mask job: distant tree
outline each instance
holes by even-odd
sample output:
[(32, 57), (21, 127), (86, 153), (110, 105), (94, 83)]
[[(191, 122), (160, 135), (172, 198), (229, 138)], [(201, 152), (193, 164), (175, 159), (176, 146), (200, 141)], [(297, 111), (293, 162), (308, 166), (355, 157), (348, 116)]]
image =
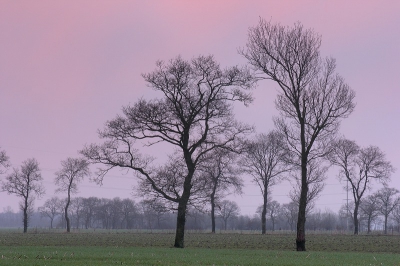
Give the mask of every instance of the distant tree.
[(70, 224), (73, 225), (74, 223), (76, 230), (77, 228), (78, 230), (82, 223), (81, 220), (82, 220), (82, 216), (83, 202), (84, 198), (80, 197), (74, 197), (76, 198), (71, 198), (69, 209), (71, 214), (71, 220), (74, 221)]
[(285, 218), (287, 223), (289, 226), (291, 231), (293, 231), (294, 224), (296, 223), (298, 209), (298, 205), (297, 202), (292, 201), (289, 203), (283, 204), (282, 207), (282, 212)]
[(395, 196), (399, 193), (399, 190), (385, 186), (385, 187), (379, 190), (375, 193), (379, 205), (378, 210), (384, 217), (384, 233), (387, 234), (387, 228), (388, 218), (389, 216), (398, 205), (400, 205), (400, 198)]
[(328, 209), (321, 213), (321, 217), (320, 228), (324, 230), (334, 230), (337, 223), (337, 215), (330, 210), (329, 211)]
[(392, 212), (391, 217), (396, 224), (398, 232), (400, 233), (400, 204), (398, 205), (394, 208)]
[(275, 229), (275, 224), (277, 219), (279, 215), (281, 210), (281, 206), (280, 206), (279, 202), (278, 202), (274, 200), (274, 201), (269, 202), (268, 206), (267, 204), (267, 212), (271, 220), (272, 226), (272, 231), (276, 230)]
[(227, 230), (227, 225), (229, 220), (236, 217), (240, 214), (240, 209), (236, 202), (227, 200), (223, 200), (219, 205), (217, 211), (217, 215), (221, 218), (222, 222), (223, 220), (224, 230)]
[[(149, 86), (161, 93), (162, 98), (148, 101), (141, 99), (132, 106), (123, 107), (123, 114), (107, 123), (104, 130), (98, 135), (106, 141), (101, 145), (92, 145), (85, 147), (82, 153), (93, 163), (100, 163), (105, 167), (98, 170), (98, 179), (99, 183), (108, 171), (115, 167), (134, 171), (141, 178), (160, 196), (177, 205), (177, 214), (176, 233), (174, 247), (184, 248), (184, 233), (187, 209), (191, 196), (197, 185), (194, 181), (197, 167), (208, 153), (218, 148), (233, 150), (237, 149), (239, 139), (252, 131), (251, 127), (238, 122), (234, 118), (232, 103), (236, 101), (248, 103), (252, 100), (250, 94), (241, 90), (253, 88), (254, 80), (247, 69), (236, 67), (222, 69), (212, 56), (200, 56), (190, 61), (186, 61), (178, 57), (166, 63), (158, 61), (156, 70), (143, 76)], [(178, 155), (174, 157), (185, 165), (185, 170), (177, 183), (168, 183), (177, 179), (162, 179), (164, 168), (152, 166), (153, 159), (140, 154), (138, 149), (134, 149), (136, 142), (150, 146), (160, 143), (171, 147), (171, 151)]]
[(91, 228), (93, 225), (94, 220), (98, 206), (100, 203), (100, 199), (96, 197), (91, 197), (87, 198), (83, 198), (82, 205), (82, 216), (84, 223), (85, 230), (86, 229)]
[(367, 233), (369, 234), (371, 231), (371, 224), (379, 215), (379, 210), (378, 199), (375, 194), (364, 197), (366, 198), (360, 201), (360, 214), (366, 218), (367, 222)]
[(40, 198), (45, 192), (42, 182), (43, 179), (40, 172), (39, 164), (36, 160), (32, 158), (27, 160), (22, 163), (20, 170), (18, 168), (14, 168), (12, 173), (7, 176), (5, 181), (2, 182), (2, 190), (6, 191), (10, 194), (13, 194), (17, 196), (22, 198), (22, 202), (20, 204), (20, 208), (23, 213), (23, 232), (26, 233), (27, 231), (29, 219), (29, 215), (33, 210), (34, 201), (36, 196)]
[(130, 199), (123, 199), (121, 203), (122, 203), (121, 209), (123, 218), (122, 217), (122, 221), (125, 225), (125, 228), (128, 229), (132, 229), (134, 228), (135, 220), (137, 219), (139, 211), (138, 208), (137, 204), (132, 200)]
[(68, 210), (71, 200), (71, 194), (74, 194), (78, 192), (78, 183), (82, 181), (84, 177), (90, 175), (89, 164), (85, 159), (79, 158), (68, 158), (61, 162), (62, 169), (56, 172), (55, 183), (58, 187), (57, 192), (67, 192), (67, 196), (65, 208), (64, 213), (66, 222), (67, 232), (70, 233), (70, 220), (68, 214)]
[(339, 167), (339, 179), (342, 181), (348, 181), (353, 196), (354, 204), (353, 216), (354, 228), (354, 234), (358, 234), (359, 230), (359, 224), (358, 219), (361, 200), (365, 193), (370, 187), (371, 182), (374, 180), (384, 183), (388, 181), (394, 169), (390, 163), (386, 160), (385, 155), (377, 146), (370, 146), (366, 148), (361, 148), (353, 141), (351, 141), (343, 138), (336, 141), (333, 146), (333, 151), (329, 157), (332, 164)]
[(53, 228), (53, 223), (55, 218), (61, 213), (60, 211), (63, 207), (63, 202), (57, 197), (53, 197), (45, 201), (44, 205), (38, 208), (38, 212), (40, 212), (42, 218), (43, 217), (48, 217), (50, 220), (50, 228)]
[(144, 218), (147, 222), (147, 224), (148, 228), (152, 229), (156, 227), (161, 229), (161, 223), (165, 214), (169, 212), (169, 209), (165, 207), (165, 206), (162, 201), (155, 199), (151, 200), (144, 200), (139, 203), (141, 205)]
[(296, 242), (298, 251), (305, 251), (305, 229), (308, 188), (308, 164), (317, 158), (324, 157), (329, 151), (329, 145), (338, 130), (341, 119), (347, 117), (353, 110), (355, 106), (353, 101), (355, 94), (349, 87), (341, 76), (335, 73), (336, 63), (333, 58), (323, 59), (320, 54), (321, 36), (310, 29), (304, 29), (300, 23), (296, 23), (293, 27), (286, 27), (260, 19), (259, 24), (249, 29), (247, 47), (240, 52), (258, 72), (260, 79), (269, 79), (277, 83), (281, 90), (275, 103), (281, 116), (274, 121), (278, 130), (284, 134), (291, 151), (296, 158), (294, 162), (300, 171), (299, 178), (300, 192)]
[(204, 192), (206, 192), (211, 204), (211, 213), (212, 233), (215, 233), (215, 208), (219, 201), (226, 196), (229, 189), (233, 189), (233, 192), (240, 194), (242, 193), (243, 182), (240, 176), (240, 170), (236, 164), (236, 154), (226, 150), (221, 149), (217, 149), (210, 153), (209, 155), (199, 167), (201, 178), (205, 178), (208, 189)]
[(288, 149), (284, 147), (286, 146), (284, 136), (276, 131), (272, 131), (267, 134), (259, 134), (252, 140), (247, 141), (245, 145), (245, 150), (242, 157), (241, 164), (244, 172), (245, 172), (252, 176), (253, 180), (260, 188), (263, 198), (262, 212), (261, 213), (262, 234), (266, 234), (266, 218), (269, 194), (271, 187), (280, 182), (282, 179), (284, 173), (290, 170), (290, 168), (287, 163), (289, 159)]
[(9, 158), (4, 150), (1, 150), (1, 147), (0, 150), (0, 175), (5, 173), (5, 171), (10, 165)]

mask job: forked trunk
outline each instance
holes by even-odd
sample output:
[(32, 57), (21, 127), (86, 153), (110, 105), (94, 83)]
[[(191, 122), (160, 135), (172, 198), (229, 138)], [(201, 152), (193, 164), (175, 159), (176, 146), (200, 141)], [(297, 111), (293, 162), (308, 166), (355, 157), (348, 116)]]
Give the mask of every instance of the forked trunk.
[(24, 226), (23, 231), (25, 233), (27, 233), (28, 223), (28, 199), (26, 196), (25, 201), (25, 205), (23, 209), (23, 228)]
[(184, 183), (184, 187), (182, 195), (178, 204), (177, 221), (177, 223), (175, 241), (174, 247), (177, 248), (184, 248), (184, 237), (185, 229), (186, 217), (187, 205), (189, 200), (191, 187), (191, 178), (193, 175), (193, 170), (186, 178)]

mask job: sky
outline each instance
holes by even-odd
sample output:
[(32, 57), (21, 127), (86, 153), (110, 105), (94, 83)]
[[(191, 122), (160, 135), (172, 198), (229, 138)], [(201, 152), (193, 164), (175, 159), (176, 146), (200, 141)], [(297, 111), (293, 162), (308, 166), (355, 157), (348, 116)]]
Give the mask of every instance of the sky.
[[(86, 1), (24, 1), (0, 0), (0, 146), (9, 156), (13, 167), (19, 167), (24, 160), (35, 157), (39, 162), (47, 194), (35, 202), (37, 208), (55, 194), (54, 173), (61, 168), (61, 161), (69, 157), (77, 157), (85, 144), (99, 142), (97, 131), (103, 127), (105, 122), (120, 114), (122, 106), (133, 104), (141, 97), (152, 98), (161, 96), (147, 86), (140, 74), (153, 72), (157, 60), (167, 61), (179, 55), (188, 60), (199, 55), (213, 55), (222, 66), (243, 65), (247, 62), (238, 53), (238, 49), (245, 46), (249, 27), (256, 26), (260, 17), (275, 23), (290, 26), (299, 21), (307, 28), (312, 28), (322, 36), (321, 54), (337, 59), (337, 71), (356, 93), (356, 110), (342, 123), (340, 133), (363, 147), (374, 145), (379, 147), (397, 170), (391, 177), (390, 186), (400, 190), (400, 104), (400, 2), (396, 0), (373, 1), (320, 0), (280, 1), (252, 0), (248, 1), (225, 0), (183, 1), (104, 1), (100, 0)], [(278, 114), (275, 109), (274, 100), (279, 89), (273, 82), (262, 81), (253, 92), (254, 102), (248, 107), (239, 106), (235, 111), (238, 120), (254, 125), (259, 133), (273, 130), (272, 118)], [(86, 179), (81, 183), (79, 197), (131, 197), (135, 179), (132, 175), (117, 171), (106, 177), (101, 187)], [(331, 169), (324, 190), (316, 203), (316, 209), (337, 211), (345, 203), (346, 193), (337, 177), (338, 169)], [(261, 192), (246, 176), (244, 195), (232, 197), (239, 205), (243, 214), (253, 215), (257, 207), (262, 204)], [(288, 194), (291, 188), (287, 181), (272, 189), (272, 198), (281, 203), (289, 202)], [(0, 192), (0, 212), (8, 206), (17, 212), (19, 198)], [(169, 154), (168, 150), (160, 149), (160, 155)], [(382, 186), (376, 183), (371, 193)]]

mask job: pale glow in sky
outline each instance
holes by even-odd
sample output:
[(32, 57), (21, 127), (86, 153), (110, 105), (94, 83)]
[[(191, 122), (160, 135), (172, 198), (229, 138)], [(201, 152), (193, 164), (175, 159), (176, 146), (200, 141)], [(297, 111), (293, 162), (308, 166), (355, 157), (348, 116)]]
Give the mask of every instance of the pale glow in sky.
[[(257, 24), (260, 17), (286, 26), (299, 21), (322, 35), (322, 55), (337, 58), (337, 71), (356, 92), (357, 107), (352, 115), (342, 123), (341, 133), (362, 146), (375, 145), (381, 148), (398, 171), (392, 175), (391, 186), (400, 189), (400, 104), (400, 15), (400, 1), (267, 1), (263, 0), (245, 1), (222, 0), (218, 1), (46, 1), (0, 1), (0, 146), (10, 156), (12, 167), (19, 167), (24, 160), (34, 157), (40, 164), (47, 192), (43, 199), (35, 203), (37, 207), (54, 195), (54, 174), (61, 166), (60, 162), (68, 157), (77, 157), (84, 144), (98, 141), (97, 130), (120, 112), (122, 106), (133, 103), (141, 97), (153, 97), (157, 96), (145, 83), (140, 74), (154, 70), (156, 60), (168, 60), (178, 55), (186, 59), (202, 54), (211, 54), (224, 66), (245, 64), (245, 60), (236, 51), (246, 43), (248, 28)], [(251, 106), (237, 108), (237, 119), (256, 125), (257, 132), (267, 132), (273, 128), (272, 117), (277, 114), (273, 103), (279, 86), (271, 82), (261, 82), (254, 92), (255, 101)], [(85, 179), (77, 196), (116, 197), (131, 197), (131, 188), (135, 183), (134, 178), (124, 173), (116, 171), (106, 179), (101, 188)], [(336, 177), (338, 169), (331, 169), (324, 192), (317, 203), (317, 208), (337, 211), (345, 202), (346, 194)], [(262, 204), (260, 190), (247, 179), (245, 194), (234, 198), (244, 214), (254, 214), (257, 207)], [(272, 198), (282, 203), (287, 203), (290, 184), (284, 183), (273, 188)], [(1, 192), (0, 211), (7, 206), (18, 209), (18, 199)]]

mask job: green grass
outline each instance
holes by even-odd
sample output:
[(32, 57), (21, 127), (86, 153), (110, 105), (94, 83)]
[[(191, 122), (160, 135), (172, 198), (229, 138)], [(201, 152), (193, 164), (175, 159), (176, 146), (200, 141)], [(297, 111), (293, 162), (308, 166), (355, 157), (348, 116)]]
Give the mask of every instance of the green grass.
[(174, 234), (170, 233), (142, 233), (126, 231), (111, 231), (92, 232), (84, 231), (67, 234), (59, 232), (35, 232), (24, 234), (18, 232), (0, 230), (0, 265), (146, 265), (400, 265), (400, 236), (381, 236), (321, 234), (307, 234), (307, 252), (294, 252), (294, 234), (266, 234), (268, 235), (230, 233), (220, 234), (198, 233), (187, 233), (185, 239), (186, 249), (172, 249)]
[(381, 254), (361, 253), (347, 252), (343, 253), (333, 252), (306, 252), (284, 251), (273, 251), (242, 249), (215, 249), (193, 248), (180, 249), (166, 248), (114, 247), (8, 247), (0, 250), (0, 265), (74, 265), (78, 266), (83, 265), (400, 265), (400, 254)]

